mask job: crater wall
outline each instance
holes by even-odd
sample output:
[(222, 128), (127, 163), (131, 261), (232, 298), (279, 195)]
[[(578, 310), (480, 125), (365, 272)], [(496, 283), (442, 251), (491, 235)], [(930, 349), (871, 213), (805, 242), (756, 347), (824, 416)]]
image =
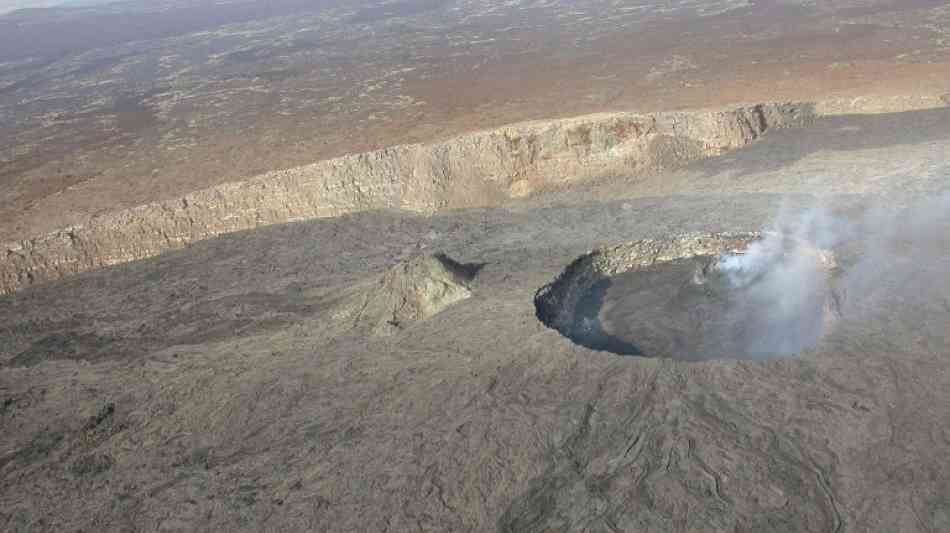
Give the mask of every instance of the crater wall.
[(592, 251), (576, 259), (553, 281), (539, 290), (535, 297), (536, 315), (541, 322), (569, 337), (573, 336), (572, 328), (576, 322), (575, 312), (579, 301), (597, 282), (615, 275), (669, 261), (706, 255), (715, 256), (725, 251), (745, 249), (750, 241), (759, 237), (758, 233), (718, 233), (714, 234), (700, 233), (691, 233), (667, 239), (645, 239)]

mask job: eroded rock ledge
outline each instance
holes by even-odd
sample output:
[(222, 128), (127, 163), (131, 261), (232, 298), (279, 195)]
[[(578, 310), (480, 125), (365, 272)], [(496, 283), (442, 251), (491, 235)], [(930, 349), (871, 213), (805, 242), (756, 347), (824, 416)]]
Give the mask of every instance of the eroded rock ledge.
[(149, 204), (95, 218), (86, 225), (67, 228), (42, 236), (3, 245), (0, 261), (0, 293), (9, 293), (27, 286), (79, 272), (145, 258), (221, 234), (267, 225), (386, 208), (432, 213), (443, 209), (492, 205), (553, 184), (608, 176), (659, 171), (747, 146), (769, 129), (802, 126), (815, 117), (815, 105), (800, 103), (769, 103), (720, 109), (651, 114), (605, 113), (560, 120), (528, 122), (469, 134), (438, 143), (405, 145), (323, 161), (300, 167), (267, 173), (245, 181), (227, 184), (188, 194), (180, 199)]

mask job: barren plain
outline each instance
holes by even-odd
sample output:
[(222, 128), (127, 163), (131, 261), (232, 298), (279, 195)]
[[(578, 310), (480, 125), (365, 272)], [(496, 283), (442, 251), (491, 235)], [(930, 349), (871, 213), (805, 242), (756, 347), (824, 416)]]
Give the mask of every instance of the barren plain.
[[(591, 351), (549, 328), (536, 316), (535, 295), (589, 250), (648, 238), (662, 243), (681, 235), (760, 231), (782, 212), (800, 213), (820, 203), (846, 219), (860, 221), (877, 208), (896, 227), (912, 225), (916, 203), (948, 191), (950, 132), (947, 110), (818, 119), (810, 128), (781, 130), (729, 155), (635, 181), (620, 178), (504, 208), (465, 209), (431, 216), (388, 210), (272, 226), (211, 239), (154, 258), (100, 269), (0, 298), (3, 405), (2, 517), (8, 530), (489, 531), (942, 531), (950, 525), (950, 412), (945, 397), (950, 381), (946, 333), (950, 320), (948, 217), (931, 219), (920, 248), (894, 242), (895, 255), (851, 302), (834, 330), (815, 348), (793, 359), (692, 361)], [(475, 275), (450, 281), (439, 267), (398, 265), (442, 251)], [(421, 295), (455, 295), (434, 316), (397, 304)]]
[(238, 1), (223, 3), (168, 1), (144, 3), (126, 2), (89, 7), (14, 11), (0, 20), (0, 242), (24, 239), (87, 221), (95, 215), (180, 196), (206, 187), (334, 157), (409, 143), (441, 141), (462, 133), (528, 120), (557, 118), (603, 111), (651, 112), (772, 101), (812, 101), (869, 96), (939, 97), (950, 92), (950, 8), (942, 1), (718, 1), (626, 2), (608, 0), (440, 1)]
[(937, 532), (950, 530), (950, 264), (950, 11), (944, 2), (736, 0), (640, 2), (536, 0), (190, 2), (168, 0), (15, 11), (0, 17), (0, 314), (0, 529), (7, 531)]

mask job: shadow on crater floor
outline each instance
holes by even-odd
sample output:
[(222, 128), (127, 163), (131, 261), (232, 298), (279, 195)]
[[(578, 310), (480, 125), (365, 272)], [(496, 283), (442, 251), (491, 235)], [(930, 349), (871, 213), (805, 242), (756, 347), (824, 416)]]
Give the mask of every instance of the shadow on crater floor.
[(643, 356), (643, 352), (637, 345), (629, 341), (611, 334), (605, 330), (599, 316), (600, 311), (603, 307), (612, 283), (610, 279), (602, 279), (592, 286), (589, 292), (578, 302), (573, 329), (574, 334), (571, 338), (575, 343), (593, 350), (606, 351), (622, 355)]

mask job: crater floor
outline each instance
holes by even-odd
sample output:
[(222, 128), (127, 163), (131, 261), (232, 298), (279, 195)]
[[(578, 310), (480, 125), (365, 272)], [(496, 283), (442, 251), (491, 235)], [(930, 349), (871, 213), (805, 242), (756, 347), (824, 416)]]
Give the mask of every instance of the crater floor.
[[(809, 129), (780, 131), (725, 157), (698, 162), (683, 170), (635, 180), (611, 179), (514, 203), (507, 209), (467, 209), (426, 217), (385, 210), (263, 228), (216, 238), (145, 260), (91, 272), (0, 297), (0, 530), (437, 531), (941, 531), (950, 529), (950, 361), (946, 333), (950, 326), (950, 223), (942, 212), (918, 207), (950, 190), (950, 121), (945, 111), (819, 119)], [(839, 219), (880, 228), (879, 238), (841, 252), (844, 258), (889, 252), (880, 269), (850, 269), (859, 292), (817, 349), (789, 359), (693, 361), (613, 355), (577, 345), (536, 319), (534, 295), (584, 253), (617, 243), (699, 232), (750, 232), (766, 228), (779, 217), (807, 213), (820, 204)], [(359, 302), (380, 302), (380, 318), (402, 307), (380, 291), (392, 285), (442, 296), (450, 285), (398, 277), (398, 283), (381, 283), (399, 262), (438, 251), (471, 268), (464, 299), (442, 298), (437, 314), (417, 313), (387, 329), (361, 319)], [(895, 240), (907, 228), (920, 238)]]
[[(716, 257), (703, 256), (689, 259), (681, 259), (635, 271), (627, 272), (600, 280), (579, 303), (574, 341), (591, 348), (622, 354), (693, 360), (728, 358), (753, 359), (794, 356), (813, 346), (820, 336), (825, 322), (826, 300), (831, 291), (818, 291), (808, 295), (793, 315), (784, 315), (779, 308), (780, 301), (762, 297), (745, 287), (734, 287), (725, 273), (714, 270), (707, 275), (701, 273), (717, 261)], [(789, 292), (801, 287), (788, 287)], [(696, 280), (701, 275), (706, 279)]]

